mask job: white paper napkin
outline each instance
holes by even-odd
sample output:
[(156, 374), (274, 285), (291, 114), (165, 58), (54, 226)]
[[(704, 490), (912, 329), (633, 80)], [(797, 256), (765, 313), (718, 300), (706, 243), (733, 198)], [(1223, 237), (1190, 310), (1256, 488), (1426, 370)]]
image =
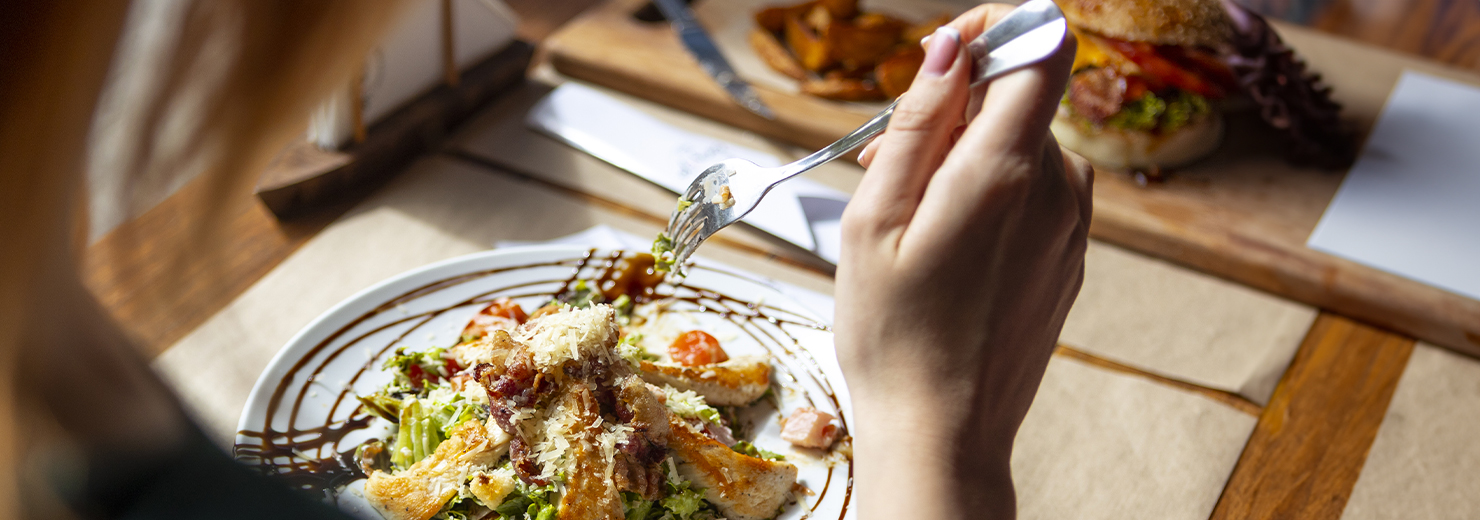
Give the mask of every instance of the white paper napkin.
[[(692, 179), (710, 165), (729, 158), (747, 159), (763, 167), (779, 166), (783, 162), (775, 156), (721, 140), (684, 131), (667, 124), (596, 90), (576, 83), (566, 83), (557, 88), (531, 109), (525, 121), (530, 127), (678, 194), (685, 191)], [(840, 251), (840, 218), (849, 198), (848, 194), (804, 178), (796, 178), (774, 188), (743, 221), (764, 231), (815, 253), (829, 262), (837, 263)]]
[(1480, 139), (1475, 138), (1475, 119), (1480, 116), (1480, 88), (1409, 71), (1399, 79), (1362, 152), (1309, 239), (1307, 246), (1472, 298), (1480, 299), (1480, 270), (1475, 267), (1480, 254), (1480, 156)]

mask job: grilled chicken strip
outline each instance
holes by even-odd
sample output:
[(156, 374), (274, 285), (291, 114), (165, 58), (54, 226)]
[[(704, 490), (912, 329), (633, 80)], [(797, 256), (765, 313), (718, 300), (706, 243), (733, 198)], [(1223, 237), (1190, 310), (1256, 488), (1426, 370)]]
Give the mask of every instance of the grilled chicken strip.
[(668, 385), (680, 391), (691, 390), (704, 397), (708, 404), (716, 406), (739, 406), (746, 405), (760, 398), (768, 390), (770, 381), (770, 364), (762, 357), (737, 357), (721, 363), (688, 367), (672, 364), (643, 361), (640, 365), (640, 375), (649, 382), (658, 385)]
[(727, 446), (692, 428), (686, 420), (672, 413), (660, 400), (658, 390), (631, 377), (622, 382), (619, 397), (631, 417), (630, 422), (648, 439), (664, 446), (678, 461), (679, 475), (707, 491), (705, 496), (728, 520), (762, 520), (772, 518), (780, 507), (789, 499), (798, 474), (797, 467), (785, 462), (765, 460), (737, 453)]
[(433, 516), (451, 499), (457, 495), (459, 488), (466, 476), (487, 468), (498, 461), (507, 448), (509, 437), (496, 427), (491, 429), (477, 421), (467, 421), (452, 431), (451, 437), (438, 445), (431, 455), (394, 476), (377, 470), (371, 474), (365, 486), (365, 497), (390, 520), (425, 520)]
[(600, 406), (590, 389), (585, 384), (573, 384), (558, 402), (572, 417), (562, 423), (576, 425), (577, 430), (571, 432), (567, 437), (571, 442), (565, 494), (561, 497), (558, 516), (559, 520), (614, 519), (620, 520), (625, 517), (622, 500), (611, 476), (614, 451), (603, 450), (600, 439), (601, 427), (597, 425), (601, 418)]
[(677, 466), (680, 475), (706, 491), (705, 497), (729, 520), (764, 520), (774, 517), (779, 508), (790, 498), (792, 489), (797, 480), (798, 469), (790, 463), (760, 459), (741, 454), (702, 433), (693, 431), (684, 419), (670, 414), (670, 441), (667, 448), (682, 462)]
[(504, 330), (493, 330), (480, 339), (471, 342), (461, 343), (450, 348), (450, 352), (459, 360), (471, 366), (482, 363), (489, 363), (499, 367), (505, 365), (507, 357), (512, 353), (519, 349), (520, 345), (513, 340), (508, 331)]

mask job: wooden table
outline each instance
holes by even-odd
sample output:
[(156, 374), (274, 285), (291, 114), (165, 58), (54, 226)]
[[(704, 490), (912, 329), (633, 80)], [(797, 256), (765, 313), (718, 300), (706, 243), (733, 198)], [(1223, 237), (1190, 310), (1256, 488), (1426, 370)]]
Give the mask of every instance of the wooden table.
[[(1338, 518), (1350, 494), (1415, 341), (1324, 311), (1313, 325), (1270, 402), (1259, 411), (1259, 421), (1214, 512), (1213, 518)], [(84, 255), (84, 278), (147, 355), (157, 355), (220, 309), (341, 214), (351, 203), (316, 211), (289, 222), (280, 222), (247, 192), (232, 194), (235, 208), (203, 229), (193, 224), (192, 211), (208, 198), (210, 186), (198, 181), (189, 184), (155, 208), (116, 229), (88, 248)], [(1421, 55), (1480, 71), (1480, 11), (1473, 3), (1436, 0), (1252, 0), (1248, 3), (1265, 12), (1335, 33)], [(509, 0), (509, 4), (524, 18), (518, 34), (535, 43), (597, 0)], [(196, 231), (232, 238), (211, 255), (174, 264), (158, 261), (196, 237)], [(667, 218), (628, 205), (610, 195), (557, 185), (558, 189), (594, 204), (660, 223)], [(783, 247), (749, 244), (739, 250), (759, 258), (786, 261), (794, 252)], [(1115, 370), (1139, 372), (1127, 366), (1106, 366)]]

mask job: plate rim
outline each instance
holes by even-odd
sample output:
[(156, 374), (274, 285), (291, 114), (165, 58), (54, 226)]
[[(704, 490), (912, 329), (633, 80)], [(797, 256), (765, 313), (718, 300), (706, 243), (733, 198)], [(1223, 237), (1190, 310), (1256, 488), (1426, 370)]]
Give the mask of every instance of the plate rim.
[[(280, 347), (258, 375), (243, 405), (233, 437), (234, 444), (243, 441), (242, 431), (250, 430), (249, 423), (256, 419), (256, 403), (265, 398), (264, 389), (277, 382), (268, 380), (270, 375), (288, 361), (290, 354), (306, 335), (321, 328), (323, 324), (350, 306), (361, 304), (363, 299), (376, 292), (426, 273), (456, 265), (515, 255), (566, 252), (594, 251), (594, 257), (602, 252), (631, 251), (631, 249), (563, 244), (535, 244), (495, 248), (461, 255), (419, 266), (385, 278), (342, 299), (319, 314), (303, 326)], [(776, 287), (772, 280), (718, 263), (695, 258), (695, 264), (707, 265), (725, 275), (743, 279), (770, 289), (774, 296), (786, 300), (816, 323), (831, 326), (811, 309), (785, 292)], [(829, 381), (833, 384), (841, 384), (846, 388), (846, 381)]]

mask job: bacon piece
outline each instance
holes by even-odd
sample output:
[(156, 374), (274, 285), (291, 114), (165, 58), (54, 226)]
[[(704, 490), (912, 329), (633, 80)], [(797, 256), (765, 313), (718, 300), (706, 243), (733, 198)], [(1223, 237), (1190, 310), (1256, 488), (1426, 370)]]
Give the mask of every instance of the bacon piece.
[(834, 416), (810, 407), (796, 409), (785, 421), (784, 427), (781, 433), (781, 438), (797, 446), (803, 447), (824, 449), (831, 446), (837, 435), (837, 427), (832, 423)]
[(553, 389), (553, 385), (545, 383), (543, 374), (534, 369), (533, 361), (526, 350), (519, 349), (509, 355), (507, 367), (500, 367), (487, 363), (477, 365), (473, 370), (476, 379), (488, 394), (490, 416), (499, 427), (512, 436), (509, 445), (509, 455), (516, 473), (524, 483), (540, 486), (548, 485), (550, 481), (538, 477), (542, 472), (533, 458), (530, 446), (513, 420), (515, 409), (533, 406), (541, 395)]
[(659, 468), (669, 452), (666, 447), (672, 436), (668, 417), (669, 413), (658, 394), (639, 377), (630, 376), (617, 383), (617, 416), (621, 418), (623, 423), (632, 426), (637, 434), (618, 443), (614, 476), (619, 490), (634, 492), (649, 500), (661, 497), (663, 490), (663, 471)]
[(664, 491), (664, 475), (658, 464), (644, 464), (635, 457), (624, 452), (617, 452), (614, 461), (613, 480), (616, 486), (617, 490), (635, 493), (644, 499), (650, 501), (662, 498)]
[[(640, 435), (649, 440), (657, 447), (664, 447), (668, 444), (671, 433), (668, 418), (669, 412), (662, 401), (661, 394), (638, 377), (632, 376), (621, 381), (618, 395), (620, 404), (618, 415), (628, 418), (623, 422), (632, 426)], [(655, 459), (661, 461), (662, 457)]]
[(1096, 124), (1101, 123), (1121, 110), (1127, 87), (1127, 80), (1110, 68), (1094, 68), (1074, 74), (1069, 81), (1068, 99), (1075, 113)]

